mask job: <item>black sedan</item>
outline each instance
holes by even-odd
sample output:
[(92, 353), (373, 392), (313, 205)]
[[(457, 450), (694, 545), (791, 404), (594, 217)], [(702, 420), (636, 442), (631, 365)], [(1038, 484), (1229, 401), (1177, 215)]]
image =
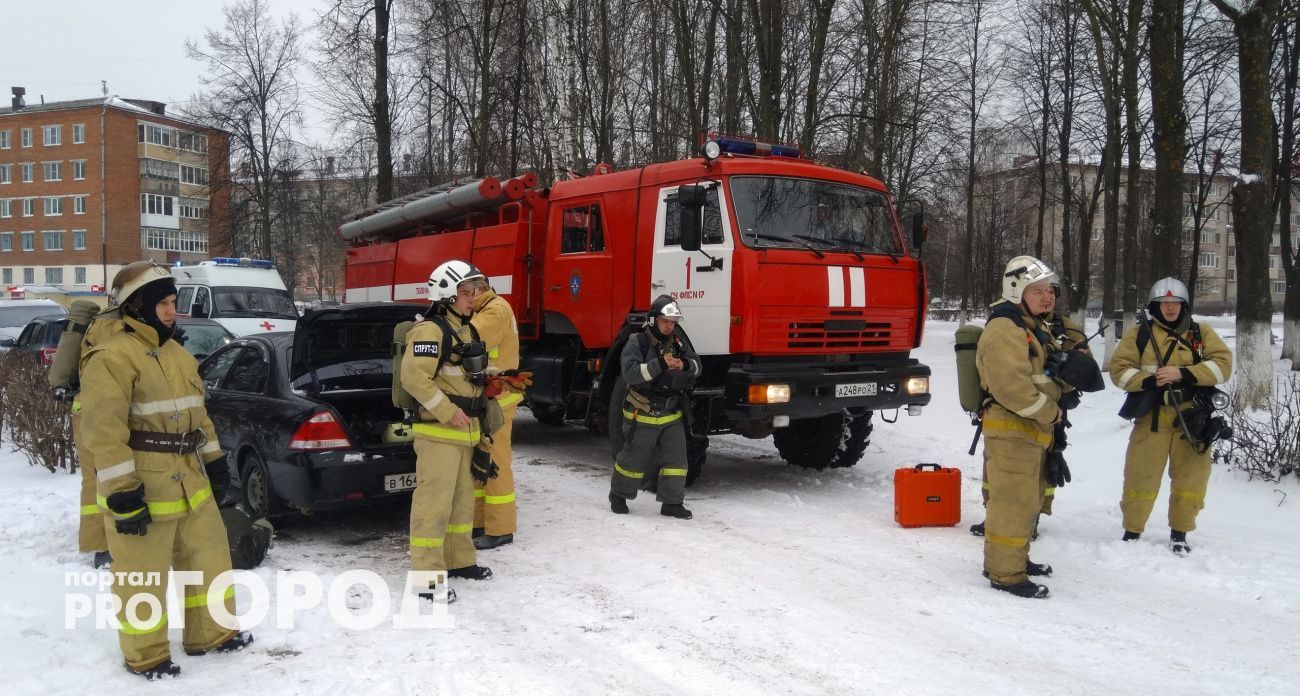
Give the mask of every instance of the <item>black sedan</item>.
[(241, 482), (244, 506), (254, 516), (292, 511), (307, 512), (339, 509), (408, 493), (415, 485), (415, 457), (408, 430), (402, 427), (402, 412), (391, 404), (392, 371), (391, 346), (394, 325), (412, 318), (418, 308), (397, 304), (376, 304), (312, 311), (300, 318), (295, 331), (254, 334), (232, 340), (204, 360), (199, 368), (207, 393), (207, 408), (237, 480)]

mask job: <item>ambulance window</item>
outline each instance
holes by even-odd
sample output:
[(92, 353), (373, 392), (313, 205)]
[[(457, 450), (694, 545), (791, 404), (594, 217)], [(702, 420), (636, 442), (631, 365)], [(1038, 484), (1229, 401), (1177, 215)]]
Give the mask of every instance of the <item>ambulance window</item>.
[(209, 318), (215, 314), (214, 309), (209, 297), (209, 293), (207, 288), (201, 286), (196, 289), (195, 294), (194, 302), (203, 306), (207, 311)]
[[(707, 198), (703, 216), (702, 239), (702, 244), (722, 244), (725, 240), (722, 225), (717, 187), (710, 187), (707, 192)], [(677, 197), (673, 193), (666, 200), (664, 246), (680, 246), (680, 207), (677, 202)]]
[(194, 292), (194, 286), (181, 287), (178, 291), (177, 300), (176, 304), (178, 313), (184, 314), (188, 315), (191, 311)]
[(599, 203), (579, 207), (564, 209), (561, 214), (562, 218), (561, 254), (602, 252), (605, 248), (603, 229)]

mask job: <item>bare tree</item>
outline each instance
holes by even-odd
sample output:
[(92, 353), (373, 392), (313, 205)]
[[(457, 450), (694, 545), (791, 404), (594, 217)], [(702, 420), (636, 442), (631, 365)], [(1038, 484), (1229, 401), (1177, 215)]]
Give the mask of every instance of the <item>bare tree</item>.
[(1149, 33), (1152, 104), (1153, 144), (1155, 163), (1155, 183), (1153, 207), (1153, 235), (1151, 263), (1156, 276), (1182, 277), (1182, 245), (1187, 121), (1184, 106), (1184, 48), (1185, 40), (1183, 16), (1184, 0), (1153, 0)]
[(1300, 195), (1300, 119), (1297, 89), (1300, 76), (1300, 1), (1285, 0), (1280, 15), (1286, 20), (1279, 23), (1277, 34), (1277, 50), (1278, 64), (1274, 71), (1274, 93), (1277, 106), (1280, 140), (1279, 154), (1275, 174), (1274, 196), (1277, 212), (1282, 267), (1286, 283), (1283, 311), (1284, 323), (1282, 357), (1291, 360), (1291, 370), (1300, 371), (1300, 251), (1293, 235), (1292, 200)]

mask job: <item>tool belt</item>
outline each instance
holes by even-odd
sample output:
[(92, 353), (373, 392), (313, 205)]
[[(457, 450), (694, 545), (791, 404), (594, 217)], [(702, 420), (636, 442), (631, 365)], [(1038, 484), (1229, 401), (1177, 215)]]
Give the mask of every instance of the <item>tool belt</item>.
[(489, 399), (482, 396), (474, 397), (451, 395), (447, 395), (448, 399), (463, 411), (467, 416), (475, 418), (482, 418), (486, 410)]
[(192, 454), (200, 447), (207, 442), (207, 436), (200, 428), (189, 432), (178, 434), (151, 431), (131, 430), (127, 445), (133, 450), (140, 451), (182, 454)]
[(641, 412), (656, 416), (669, 412), (677, 410), (680, 400), (674, 395), (645, 394), (635, 389), (629, 389), (625, 402), (627, 409), (636, 412)]

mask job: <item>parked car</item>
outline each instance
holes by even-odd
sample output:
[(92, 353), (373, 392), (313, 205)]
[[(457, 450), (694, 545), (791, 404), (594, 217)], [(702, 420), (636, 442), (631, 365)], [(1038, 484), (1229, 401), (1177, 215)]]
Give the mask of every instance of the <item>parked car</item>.
[(231, 466), (232, 477), (240, 482), (244, 506), (252, 515), (333, 510), (407, 494), (415, 485), (415, 453), (408, 434), (400, 429), (402, 414), (391, 401), (392, 359), (390, 349), (394, 325), (414, 317), (415, 306), (387, 303), (310, 311), (298, 321), (294, 332), (259, 333), (237, 338), (208, 356), (198, 368), (207, 391), (207, 407)]
[(34, 319), (39, 316), (58, 314), (66, 316), (67, 312), (65, 308), (56, 301), (45, 299), (16, 299), (14, 300), (0, 300), (0, 349), (12, 348), (23, 329)]
[(185, 339), (183, 345), (196, 359), (201, 361), (221, 347), (231, 342), (236, 337), (220, 323), (210, 319), (183, 317), (177, 317), (176, 321), (177, 325), (183, 332)]
[(32, 359), (40, 362), (43, 366), (48, 367), (52, 364), (59, 340), (68, 322), (67, 313), (62, 314), (52, 314), (33, 318), (22, 330), (15, 342), (13, 353), (20, 355), (30, 355)]

